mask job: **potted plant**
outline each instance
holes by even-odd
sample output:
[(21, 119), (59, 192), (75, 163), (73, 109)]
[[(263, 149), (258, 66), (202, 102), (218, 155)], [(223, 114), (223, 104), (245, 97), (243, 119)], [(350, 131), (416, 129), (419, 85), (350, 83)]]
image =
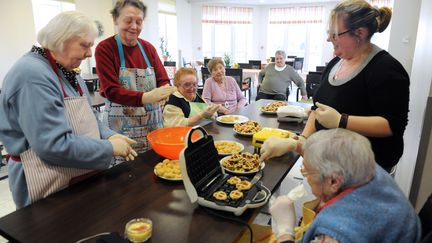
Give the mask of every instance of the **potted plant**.
[(226, 53), (224, 55), (224, 59), (223, 57), (225, 64), (225, 66), (230, 67), (231, 65), (231, 58), (230, 54)]
[(167, 48), (167, 41), (164, 37), (160, 37), (160, 47), (162, 56), (164, 61), (167, 61), (171, 59), (171, 56)]

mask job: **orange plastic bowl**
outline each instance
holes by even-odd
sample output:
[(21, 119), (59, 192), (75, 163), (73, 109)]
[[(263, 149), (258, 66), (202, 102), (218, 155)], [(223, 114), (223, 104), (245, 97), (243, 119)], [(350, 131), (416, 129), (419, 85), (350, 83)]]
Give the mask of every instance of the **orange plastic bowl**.
[[(169, 127), (167, 128), (161, 128), (151, 132), (146, 136), (153, 150), (159, 155), (166, 158), (173, 160), (179, 160), (179, 155), (182, 150), (185, 146), (185, 142), (187, 134), (192, 127)], [(199, 134), (195, 132), (192, 137), (194, 142), (199, 136)]]

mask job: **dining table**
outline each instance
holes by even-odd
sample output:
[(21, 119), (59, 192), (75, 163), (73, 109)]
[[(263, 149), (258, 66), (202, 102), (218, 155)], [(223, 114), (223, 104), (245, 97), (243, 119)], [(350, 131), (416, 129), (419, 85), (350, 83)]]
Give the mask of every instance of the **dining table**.
[[(153, 224), (152, 236), (147, 242), (236, 242), (247, 229), (239, 220), (250, 225), (259, 212), (260, 208), (248, 209), (240, 216), (236, 216), (232, 213), (205, 208), (191, 202), (181, 181), (171, 181), (162, 179), (155, 175), (154, 170), (155, 165), (165, 159), (153, 151), (149, 150), (132, 161), (125, 162), (100, 172), (93, 176), (66, 188), (34, 203), (0, 218), (0, 235), (12, 242), (76, 242), (84, 238), (104, 232), (116, 232), (123, 236), (126, 223), (135, 218), (149, 218)], [(290, 152), (283, 156), (267, 160), (263, 171), (262, 182), (272, 193), (276, 190), (299, 156), (296, 152)], [(278, 122), (276, 115), (259, 112), (261, 107), (274, 101), (271, 100), (259, 100), (246, 106), (235, 113), (256, 121), (264, 127), (278, 128), (298, 133), (302, 131), (304, 123)], [(244, 145), (244, 151), (253, 152), (254, 148), (251, 142), (252, 138), (240, 135), (234, 132), (233, 126), (213, 121), (203, 127), (216, 140), (231, 140), (236, 141)], [(305, 106), (300, 103), (290, 103)]]

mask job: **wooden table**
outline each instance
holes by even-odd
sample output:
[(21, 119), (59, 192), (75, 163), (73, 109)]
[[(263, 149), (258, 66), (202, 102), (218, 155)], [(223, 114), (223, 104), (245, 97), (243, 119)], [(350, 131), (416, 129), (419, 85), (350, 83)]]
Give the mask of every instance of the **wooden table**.
[[(0, 234), (12, 242), (74, 242), (85, 237), (104, 232), (118, 232), (123, 235), (125, 223), (134, 218), (147, 217), (153, 221), (153, 235), (149, 242), (232, 242), (239, 238), (246, 227), (234, 222), (210, 215), (203, 207), (191, 204), (182, 183), (166, 181), (155, 176), (153, 172), (154, 166), (163, 159), (151, 150), (147, 152), (132, 162), (126, 162), (52, 195), (33, 204), (0, 218)], [(285, 156), (267, 161), (262, 180), (264, 184), (272, 191), (276, 189), (298, 157), (296, 153), (290, 153)], [(303, 124), (278, 123), (275, 117), (261, 114), (257, 109), (270, 100), (261, 100), (247, 106), (239, 113), (259, 122), (264, 126), (276, 127), (300, 131)], [(204, 127), (216, 139), (232, 139), (240, 142), (245, 145), (245, 151), (252, 152), (251, 138), (235, 135), (231, 126), (223, 126), (214, 122)], [(250, 223), (257, 213), (259, 209), (250, 209), (238, 218)], [(236, 217), (230, 213), (223, 213), (224, 216)]]

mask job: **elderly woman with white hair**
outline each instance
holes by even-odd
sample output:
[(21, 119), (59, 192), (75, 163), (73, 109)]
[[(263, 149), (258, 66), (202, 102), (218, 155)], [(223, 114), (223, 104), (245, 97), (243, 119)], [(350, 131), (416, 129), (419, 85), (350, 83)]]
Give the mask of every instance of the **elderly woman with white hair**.
[(261, 70), (259, 74), (259, 82), (260, 84), (257, 95), (256, 100), (262, 99), (285, 100), (287, 99), (287, 90), (293, 81), (300, 89), (303, 100), (308, 100), (304, 81), (298, 73), (290, 66), (285, 64), (286, 57), (287, 57), (285, 52), (281, 50), (277, 50), (275, 54), (275, 63), (271, 63), (267, 65), (265, 69)]
[(93, 21), (79, 12), (72, 11), (61, 13), (53, 18), (38, 34), (37, 39), (42, 47), (35, 46), (15, 63), (5, 77), (0, 96), (0, 138), (10, 155), (8, 161), (9, 184), (15, 204), (18, 209), (66, 187), (72, 182), (93, 174), (93, 170), (105, 169), (109, 167), (114, 156), (121, 156), (127, 159), (134, 159), (136, 152), (130, 147), (135, 141), (116, 133), (100, 124), (92, 110), (90, 104), (89, 94), (83, 79), (72, 70), (80, 66), (81, 61), (92, 55), (91, 48), (97, 33), (97, 29)]
[[(370, 142), (364, 136), (345, 129), (331, 129), (315, 133), (307, 139), (304, 145), (304, 158), (301, 173), (307, 180), (317, 200), (305, 203), (309, 208), (303, 208), (303, 222), (294, 235), (295, 216), (293, 202), (286, 196), (279, 196), (271, 206), (270, 211), (276, 223), (275, 231), (279, 242), (293, 242), (293, 240), (304, 242), (419, 242), (421, 235), (421, 229), (420, 222), (413, 208), (391, 176), (375, 163), (374, 156)], [(312, 218), (312, 222), (305, 222), (305, 218)], [(305, 212), (310, 215), (305, 217)]]

